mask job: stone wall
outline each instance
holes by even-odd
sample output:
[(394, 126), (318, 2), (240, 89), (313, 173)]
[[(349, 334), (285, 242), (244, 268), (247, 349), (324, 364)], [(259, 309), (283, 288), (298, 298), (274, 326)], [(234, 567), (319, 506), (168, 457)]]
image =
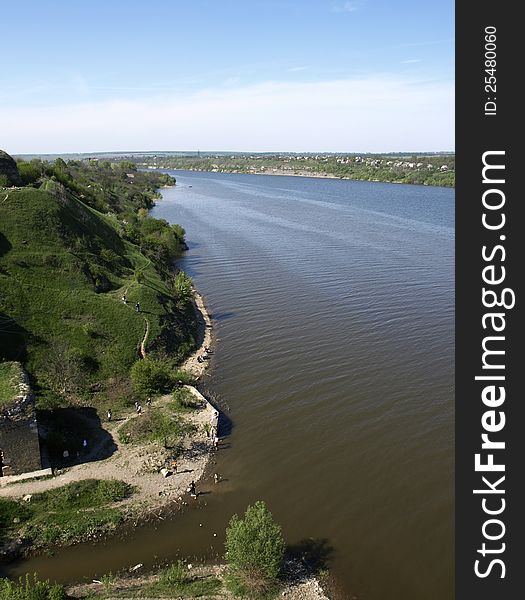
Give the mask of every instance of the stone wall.
[(18, 395), (7, 405), (2, 407), (0, 414), (0, 466), (2, 476), (15, 475), (42, 469), (38, 425), (34, 403), (34, 395), (30, 387), (27, 375), (20, 365), (20, 377)]

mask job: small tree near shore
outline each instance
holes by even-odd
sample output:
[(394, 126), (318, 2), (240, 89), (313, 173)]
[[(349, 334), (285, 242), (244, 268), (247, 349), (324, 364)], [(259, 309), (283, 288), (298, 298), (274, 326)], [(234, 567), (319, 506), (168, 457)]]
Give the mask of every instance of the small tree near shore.
[(226, 531), (226, 558), (230, 567), (230, 580), (232, 591), (250, 597), (263, 597), (275, 588), (281, 570), (285, 549), (285, 545), (280, 526), (274, 521), (271, 513), (263, 501), (257, 501), (253, 506), (249, 506), (243, 518), (239, 518), (237, 514), (233, 516)]
[(180, 270), (175, 277), (174, 282), (174, 287), (175, 295), (177, 300), (177, 304), (181, 309), (188, 305), (193, 295), (192, 280), (187, 274)]
[(131, 369), (131, 378), (134, 391), (140, 396), (144, 398), (155, 394), (169, 391), (172, 384), (172, 377), (170, 368), (163, 361), (147, 358), (134, 363)]

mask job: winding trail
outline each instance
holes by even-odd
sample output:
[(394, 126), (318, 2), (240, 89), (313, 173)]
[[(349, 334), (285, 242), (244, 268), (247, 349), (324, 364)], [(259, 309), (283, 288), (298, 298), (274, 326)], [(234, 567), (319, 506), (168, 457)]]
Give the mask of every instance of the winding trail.
[[(146, 345), (150, 330), (150, 324), (147, 318), (143, 316), (145, 324), (145, 332), (139, 346), (139, 352), (141, 359), (145, 359), (147, 354), (146, 349)], [(125, 289), (122, 295), (123, 298), (127, 298), (128, 292), (130, 286), (128, 285)], [(126, 301), (126, 307), (128, 305)]]
[(143, 359), (147, 358), (146, 357), (146, 351), (145, 347), (147, 340), (149, 334), (150, 326), (149, 320), (145, 317), (144, 316), (144, 320), (146, 324), (146, 326), (145, 333), (140, 345), (140, 354)]

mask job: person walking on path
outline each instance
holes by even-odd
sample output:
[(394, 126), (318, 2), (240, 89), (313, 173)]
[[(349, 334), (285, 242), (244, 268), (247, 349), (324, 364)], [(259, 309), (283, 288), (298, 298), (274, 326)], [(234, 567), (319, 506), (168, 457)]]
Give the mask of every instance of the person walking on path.
[(141, 405), (137, 403), (136, 411), (137, 415), (140, 415), (142, 411), (142, 407)]
[(127, 304), (127, 298), (125, 294), (122, 297), (122, 301), (126, 306)]
[(139, 313), (141, 312), (140, 304), (138, 301), (135, 306), (136, 312)]
[(192, 498), (197, 498), (197, 494), (195, 482), (192, 480), (190, 485), (189, 487), (189, 491)]

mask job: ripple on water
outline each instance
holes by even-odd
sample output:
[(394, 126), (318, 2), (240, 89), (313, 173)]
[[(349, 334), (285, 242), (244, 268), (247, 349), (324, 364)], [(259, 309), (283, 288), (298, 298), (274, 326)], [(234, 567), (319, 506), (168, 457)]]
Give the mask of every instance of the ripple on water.
[[(185, 226), (190, 249), (180, 264), (194, 279), (216, 319), (217, 348), (210, 385), (227, 404), (234, 425), (227, 449), (219, 453), (217, 468), (227, 480), (219, 491), (208, 497), (203, 529), (191, 511), (175, 524), (164, 523), (161, 532), (136, 531), (131, 548), (102, 549), (89, 561), (104, 561), (105, 570), (115, 569), (140, 546), (141, 557), (173, 553), (174, 539), (183, 552), (222, 553), (221, 539), (206, 538), (204, 528), (221, 532), (231, 515), (259, 497), (267, 501), (291, 543), (309, 537), (325, 539), (336, 549), (331, 566), (348, 593), (357, 592), (370, 600), (440, 600), (453, 596), (452, 527), (454, 310), (453, 283), (454, 257), (454, 192), (448, 189), (332, 180), (180, 172), (178, 187), (164, 191), (164, 197), (154, 209), (154, 215)], [(75, 550), (60, 556), (61, 566), (74, 567)]]

